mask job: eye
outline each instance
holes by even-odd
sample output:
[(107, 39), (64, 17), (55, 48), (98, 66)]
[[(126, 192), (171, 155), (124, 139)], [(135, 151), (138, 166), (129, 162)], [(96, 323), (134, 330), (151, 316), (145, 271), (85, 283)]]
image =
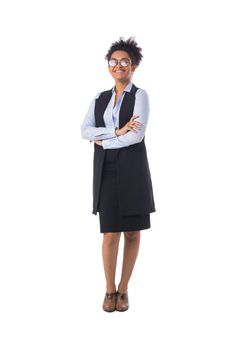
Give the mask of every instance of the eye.
[(121, 65), (125, 67), (129, 65), (130, 61), (129, 59), (125, 58), (121, 60)]
[(117, 63), (115, 59), (110, 59), (109, 62), (109, 66), (113, 67), (116, 66)]

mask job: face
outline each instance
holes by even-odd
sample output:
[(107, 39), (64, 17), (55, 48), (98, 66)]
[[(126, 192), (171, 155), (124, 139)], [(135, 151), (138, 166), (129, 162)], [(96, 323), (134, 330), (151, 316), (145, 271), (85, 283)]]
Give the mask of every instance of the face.
[[(118, 50), (113, 52), (110, 59), (114, 59), (118, 60), (118, 61), (117, 65), (113, 67), (109, 66), (108, 68), (110, 73), (116, 82), (125, 82), (129, 81), (133, 73), (137, 67), (137, 65), (131, 63), (131, 61), (130, 57), (127, 52), (120, 50)], [(122, 59), (127, 59), (130, 63), (127, 65), (129, 66), (121, 66), (119, 61)]]

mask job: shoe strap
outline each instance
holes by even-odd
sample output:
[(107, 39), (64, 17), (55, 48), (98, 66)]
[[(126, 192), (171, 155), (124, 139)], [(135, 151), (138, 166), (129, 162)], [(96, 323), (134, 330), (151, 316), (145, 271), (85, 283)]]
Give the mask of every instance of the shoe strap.
[(123, 299), (124, 298), (127, 296), (127, 292), (123, 293), (120, 293), (118, 290), (116, 293), (117, 297), (119, 297)]
[(110, 293), (106, 292), (106, 296), (108, 299), (112, 299), (116, 294), (116, 292)]

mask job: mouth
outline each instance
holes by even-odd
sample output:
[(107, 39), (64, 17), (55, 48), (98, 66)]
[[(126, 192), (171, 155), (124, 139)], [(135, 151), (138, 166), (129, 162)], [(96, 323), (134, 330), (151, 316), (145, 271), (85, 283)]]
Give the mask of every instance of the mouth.
[(115, 71), (115, 73), (124, 73), (126, 71), (122, 70), (119, 70)]

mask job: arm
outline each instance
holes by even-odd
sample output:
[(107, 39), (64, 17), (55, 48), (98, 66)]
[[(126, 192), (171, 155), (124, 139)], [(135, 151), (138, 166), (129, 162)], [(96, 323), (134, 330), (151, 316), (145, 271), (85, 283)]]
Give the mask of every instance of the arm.
[(98, 93), (94, 98), (91, 103), (85, 118), (81, 126), (81, 134), (82, 138), (92, 141), (98, 140), (102, 140), (112, 138), (117, 135), (115, 133), (115, 128), (97, 127), (95, 125), (94, 109), (95, 107), (95, 99), (99, 97), (100, 93)]
[(129, 131), (124, 135), (123, 135), (116, 137), (116, 136), (110, 139), (102, 141), (102, 145), (104, 149), (116, 148), (120, 148), (129, 146), (133, 144), (141, 142), (143, 138), (144, 137), (149, 115), (149, 101), (147, 92), (143, 89), (139, 89), (136, 93), (135, 98), (135, 104), (133, 114), (138, 116), (137, 121), (141, 123), (141, 128), (137, 132), (133, 131)]

